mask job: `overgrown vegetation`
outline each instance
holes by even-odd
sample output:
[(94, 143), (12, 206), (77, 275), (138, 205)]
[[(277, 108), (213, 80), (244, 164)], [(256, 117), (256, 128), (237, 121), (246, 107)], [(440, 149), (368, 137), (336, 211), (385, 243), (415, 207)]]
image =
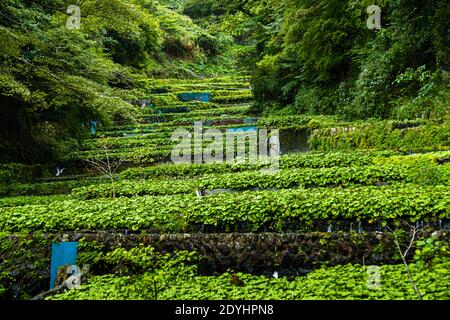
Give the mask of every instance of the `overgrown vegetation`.
[[(340, 0), (331, 2), (326, 0), (305, 0), (225, 1), (191, 0), (185, 12), (191, 16), (223, 20), (223, 25), (232, 26), (232, 32), (253, 47), (249, 51), (254, 52), (250, 63), (256, 68), (253, 79), (255, 97), (260, 110), (268, 114), (340, 114), (349, 119), (384, 118), (405, 119), (446, 117), (449, 113), (450, 78), (449, 73), (450, 60), (448, 24), (450, 17), (450, 5), (446, 0), (424, 1), (395, 0), (369, 1)], [(377, 4), (382, 10), (382, 27), (381, 31), (369, 30), (366, 25), (368, 5)]]
[[(81, 18), (81, 29), (68, 29), (65, 24), (70, 17), (66, 12), (72, 1), (58, 0), (46, 1), (42, 3), (17, 0), (11, 0), (0, 3), (0, 56), (0, 104), (2, 108), (0, 139), (1, 157), (2, 161), (45, 162), (77, 147), (76, 139), (87, 137), (89, 121), (95, 120), (107, 127), (114, 120), (134, 120), (137, 109), (126, 101), (142, 96), (140, 79), (151, 77), (196, 77), (229, 73), (232, 68), (231, 61), (222, 61), (224, 53), (233, 43), (222, 39), (227, 37), (221, 33), (211, 34), (173, 8), (173, 1), (161, 2), (150, 0), (129, 0), (99, 1), (91, 0), (80, 2)], [(201, 63), (209, 67), (198, 69)]]
[[(201, 276), (197, 274), (195, 266), (188, 266), (185, 261), (192, 262), (194, 256), (183, 254), (166, 261), (168, 255), (155, 255), (153, 250), (150, 248), (146, 250), (138, 249), (126, 250), (120, 249), (106, 255), (104, 259), (122, 267), (114, 273), (92, 277), (80, 290), (72, 290), (60, 295), (48, 298), (58, 300), (117, 300), (130, 299), (193, 300), (299, 300), (372, 299), (381, 300), (418, 299), (408, 280), (403, 265), (385, 265), (380, 268), (380, 282), (378, 287), (369, 287), (368, 266), (348, 265), (333, 267), (324, 267), (308, 274), (291, 279), (284, 277), (278, 279), (239, 273), (230, 272), (217, 276)], [(449, 252), (447, 244), (432, 238), (420, 240), (413, 263), (409, 265), (412, 275), (426, 300), (444, 300), (449, 298)], [(139, 267), (148, 264), (144, 273), (130, 272), (129, 266)], [(437, 252), (433, 259), (433, 263), (428, 263), (431, 252)], [(170, 261), (170, 268), (167, 268), (167, 261)], [(124, 274), (124, 270), (129, 272)]]
[[(370, 31), (366, 25), (368, 0), (123, 0), (47, 1), (7, 0), (0, 2), (0, 284), (0, 299), (29, 299), (35, 296), (62, 299), (449, 299), (450, 157), (450, 37), (450, 6), (448, 1), (376, 0), (382, 11), (382, 29)], [(82, 289), (48, 294), (51, 242), (78, 241), (78, 266), (90, 271), (82, 277)], [(288, 264), (291, 274), (312, 266), (314, 270), (305, 276), (271, 278), (259, 276), (260, 265), (252, 257), (267, 261), (259, 246), (266, 240), (271, 246), (270, 268)], [(256, 151), (249, 135), (262, 129), (269, 134), (259, 138), (258, 158), (249, 163), (242, 159)], [(380, 286), (373, 288), (366, 281), (372, 270), (367, 261), (379, 264)], [(226, 154), (231, 146), (237, 161), (208, 161), (207, 156)], [(273, 151), (278, 129), (281, 155), (266, 157), (264, 143)], [(292, 244), (292, 237), (303, 239), (298, 248), (281, 250), (277, 241)], [(252, 274), (225, 272), (234, 262)], [(78, 5), (81, 15), (80, 28), (69, 27), (76, 19), (76, 10), (68, 5)], [(265, 238), (243, 246), (233, 238)], [(182, 151), (184, 164), (171, 163), (175, 153)], [(227, 241), (200, 242), (220, 235)], [(173, 136), (176, 129), (183, 130), (183, 140)], [(231, 131), (238, 141), (221, 138)], [(201, 125), (202, 142), (194, 143)], [(64, 268), (60, 268), (58, 280), (64, 281)]]

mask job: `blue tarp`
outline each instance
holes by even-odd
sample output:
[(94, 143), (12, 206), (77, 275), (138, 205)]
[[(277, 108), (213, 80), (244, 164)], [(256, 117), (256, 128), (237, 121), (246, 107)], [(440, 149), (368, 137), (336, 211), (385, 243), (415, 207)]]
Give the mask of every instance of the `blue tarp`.
[(211, 93), (205, 92), (196, 92), (198, 93), (193, 92), (189, 92), (187, 93), (183, 93), (178, 95), (178, 99), (183, 102), (196, 101), (206, 102), (210, 102), (212, 98), (212, 97)]
[(252, 126), (248, 127), (232, 128), (227, 129), (227, 132), (251, 132), (256, 131), (259, 129), (255, 126)]
[(57, 275), (59, 268), (68, 265), (75, 265), (77, 257), (77, 248), (78, 242), (63, 242), (59, 243), (52, 243), (51, 264), (50, 285), (50, 289), (54, 288)]
[(97, 121), (91, 120), (90, 123), (90, 129), (91, 133), (95, 135), (97, 131)]

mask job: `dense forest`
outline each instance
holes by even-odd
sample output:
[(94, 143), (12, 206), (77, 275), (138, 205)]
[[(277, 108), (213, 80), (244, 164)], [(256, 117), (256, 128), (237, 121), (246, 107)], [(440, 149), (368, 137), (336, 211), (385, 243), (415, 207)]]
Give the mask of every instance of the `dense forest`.
[(76, 147), (76, 139), (84, 136), (87, 131), (82, 125), (92, 119), (100, 119), (105, 126), (116, 118), (132, 119), (134, 110), (127, 100), (141, 96), (139, 80), (145, 77), (199, 77), (205, 74), (229, 73), (234, 71), (232, 46), (232, 38), (217, 30), (209, 30), (196, 24), (189, 17), (182, 15), (182, 4), (153, 1), (80, 1), (80, 29), (67, 29), (66, 24), (71, 15), (65, 11), (73, 2), (56, 0), (52, 1), (3, 1), (0, 5), (1, 45), (1, 69), (0, 104), (2, 109), (0, 142), (2, 158), (6, 160), (19, 160), (26, 163), (45, 160)]
[(450, 1), (441, 0), (1, 0), (0, 13), (0, 299), (39, 299), (249, 300), (256, 299), (305, 300), (314, 299), (450, 299)]

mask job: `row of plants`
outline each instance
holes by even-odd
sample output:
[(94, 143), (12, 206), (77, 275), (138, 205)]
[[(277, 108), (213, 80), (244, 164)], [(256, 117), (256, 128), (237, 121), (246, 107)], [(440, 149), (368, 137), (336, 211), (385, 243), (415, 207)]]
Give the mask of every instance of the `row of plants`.
[(116, 197), (134, 197), (148, 195), (154, 196), (184, 194), (193, 194), (198, 189), (198, 182), (194, 180), (181, 180), (176, 179), (172, 180), (147, 180), (133, 181), (127, 180), (115, 182), (108, 184), (96, 185), (74, 188), (70, 195), (75, 198), (85, 200), (101, 198)]
[(252, 96), (252, 92), (248, 87), (246, 88), (234, 90), (212, 90), (208, 91), (212, 94), (213, 99), (215, 99), (219, 97), (231, 97), (243, 95), (248, 96)]
[[(308, 186), (338, 185), (342, 183), (364, 183), (369, 184), (384, 181), (402, 180), (419, 184), (435, 185), (439, 184), (450, 185), (450, 162), (440, 165), (439, 161), (450, 160), (450, 152), (397, 156), (390, 152), (347, 153), (340, 152), (325, 154), (291, 154), (280, 157), (280, 172), (272, 176), (263, 175), (263, 179), (256, 183), (253, 178), (261, 176), (261, 170), (270, 167), (269, 159), (254, 164), (246, 163), (190, 164), (163, 164), (141, 168), (132, 168), (122, 171), (117, 177), (114, 185), (110, 185), (109, 179), (86, 179), (31, 183), (11, 183), (0, 187), (0, 196), (51, 195), (57, 194), (84, 193), (93, 197), (103, 196), (107, 197), (116, 191), (118, 195), (129, 196), (148, 194), (167, 194), (166, 188), (160, 187), (169, 183), (180, 186), (173, 188), (171, 194), (192, 192), (202, 188), (198, 181), (180, 180), (161, 181), (160, 178), (193, 178), (214, 179), (219, 182), (206, 184), (206, 188), (225, 188), (242, 189), (256, 187), (262, 188), (269, 187), (283, 187), (281, 183), (293, 183), (288, 181), (296, 181), (293, 185)], [(135, 182), (131, 181), (143, 179), (148, 181)], [(293, 172), (296, 176), (288, 177)], [(229, 179), (221, 181), (225, 176)], [(355, 173), (359, 168), (361, 173)], [(314, 168), (322, 170), (310, 170)], [(337, 179), (333, 185), (333, 179)], [(371, 175), (370, 180), (366, 178)]]
[(381, 121), (372, 119), (364, 120), (357, 120), (350, 122), (342, 120), (344, 119), (337, 115), (317, 115), (303, 114), (301, 115), (272, 115), (261, 117), (259, 125), (263, 127), (276, 128), (283, 128), (302, 127), (315, 130), (322, 129), (329, 134), (332, 135), (355, 131), (368, 126), (379, 125), (388, 125), (395, 129), (402, 129), (415, 128), (427, 124), (439, 123), (439, 121), (434, 121), (422, 119), (398, 121), (398, 120)]
[(147, 85), (145, 89), (149, 94), (162, 93), (176, 92), (197, 91), (222, 90), (229, 90), (248, 89), (250, 85), (248, 82), (230, 82), (226, 83), (184, 83), (162, 84)]
[(25, 196), (20, 196), (12, 197), (0, 198), (0, 207), (11, 207), (27, 205), (42, 204), (49, 204), (54, 202), (61, 201), (67, 199), (67, 196), (63, 195), (34, 196), (27, 195)]
[(411, 173), (406, 168), (399, 166), (367, 166), (365, 167), (341, 167), (314, 169), (309, 168), (303, 169), (285, 169), (271, 174), (260, 171), (248, 171), (240, 173), (209, 175), (196, 179), (183, 180), (175, 179), (157, 180), (123, 181), (110, 184), (95, 185), (77, 188), (72, 191), (72, 195), (84, 199), (90, 199), (104, 197), (109, 197), (113, 195), (126, 197), (148, 195), (192, 194), (197, 190), (201, 191), (221, 189), (229, 189), (235, 191), (255, 189), (268, 189), (272, 188), (281, 189), (300, 188), (347, 186), (354, 184), (371, 185), (385, 183), (411, 180)]
[(97, 133), (95, 139), (84, 140), (87, 142), (92, 140), (101, 139), (99, 140), (106, 139), (120, 138), (131, 139), (129, 138), (138, 139), (158, 139), (170, 137), (171, 135), (169, 132), (165, 133), (155, 132), (151, 129), (145, 130), (134, 129), (136, 130), (116, 131), (104, 131)]
[[(450, 151), (441, 151), (437, 152), (419, 153), (415, 153), (404, 155), (392, 155), (388, 157), (379, 157), (374, 159), (374, 163), (382, 165), (387, 164), (403, 164), (410, 165), (431, 164), (435, 164), (444, 165), (450, 162)], [(378, 152), (376, 151), (368, 151), (371, 152)]]
[(164, 122), (169, 122), (175, 120), (188, 119), (184, 121), (192, 120), (193, 117), (215, 117), (225, 115), (229, 116), (240, 115), (244, 115), (249, 109), (249, 105), (243, 104), (245, 105), (240, 105), (228, 107), (215, 108), (211, 109), (193, 110), (192, 111), (188, 110), (184, 112), (177, 112), (173, 113), (167, 112), (171, 110), (165, 110), (166, 112), (159, 113), (157, 112), (150, 115), (147, 113), (141, 118), (143, 121)]
[[(303, 277), (298, 275), (292, 282), (285, 278), (278, 279), (240, 273), (226, 273), (219, 276), (181, 276), (170, 277), (165, 273), (148, 273), (136, 276), (104, 275), (94, 277), (78, 290), (70, 290), (63, 294), (52, 297), (48, 300), (223, 300), (399, 300), (418, 300), (417, 294), (411, 286), (407, 273), (403, 265), (382, 265), (379, 270), (381, 282), (379, 287), (368, 287), (370, 267), (358, 265), (344, 265), (316, 270)], [(450, 260), (430, 268), (422, 268), (412, 263), (409, 267), (424, 300), (448, 300), (450, 296), (450, 277), (448, 271), (450, 264)], [(155, 288), (154, 283), (160, 280), (164, 285)]]
[(275, 116), (263, 117), (258, 120), (258, 126), (264, 128), (273, 128), (277, 129), (281, 128), (300, 127), (310, 128), (312, 129), (332, 126), (333, 125), (345, 125), (346, 123), (341, 121), (338, 116), (304, 115), (289, 116), (283, 115), (285, 116)]
[[(210, 117), (206, 116), (199, 116), (187, 117), (185, 118), (181, 117), (171, 121), (155, 123), (154, 126), (156, 128), (161, 128), (161, 127), (165, 128), (170, 127), (174, 130), (179, 127), (192, 126), (194, 125), (194, 122), (201, 122), (205, 125), (210, 126), (215, 123), (219, 123), (218, 125), (223, 125), (229, 122), (232, 124), (245, 124), (245, 120), (249, 118), (245, 115), (241, 115), (229, 116), (225, 117), (221, 115), (217, 116)], [(220, 124), (222, 122), (224, 124)]]
[(225, 111), (232, 110), (238, 110), (245, 111), (249, 106), (249, 104), (228, 104), (230, 105), (222, 104), (215, 104), (211, 102), (189, 101), (191, 102), (177, 103), (172, 105), (162, 106), (147, 107), (139, 110), (139, 114), (141, 115), (141, 119), (147, 116), (178, 116), (182, 114), (204, 114), (210, 112), (215, 112), (221, 110)]
[[(137, 136), (129, 137), (114, 137), (85, 140), (80, 144), (80, 151), (91, 151), (101, 149), (130, 149), (138, 147), (153, 147), (159, 149), (163, 146), (163, 148), (168, 149), (168, 144), (173, 145), (175, 143), (171, 138), (171, 134), (150, 134), (148, 135)], [(204, 144), (209, 144), (205, 139), (210, 139), (214, 136), (206, 131), (202, 136), (204, 139)], [(237, 136), (246, 134), (245, 132), (241, 133), (233, 133)]]
[[(190, 137), (180, 137), (180, 131), (171, 130), (167, 128), (163, 130), (170, 134), (166, 139), (158, 138), (157, 142), (163, 142), (162, 146), (150, 139), (142, 143), (136, 142), (135, 135), (129, 138), (134, 139), (135, 143), (128, 146), (125, 140), (118, 144), (122, 144), (119, 148), (115, 148), (117, 140), (114, 140), (112, 145), (106, 143), (99, 149), (92, 149), (83, 147), (84, 151), (77, 151), (61, 156), (59, 160), (64, 162), (73, 161), (78, 161), (91, 158), (106, 159), (108, 156), (114, 159), (124, 158), (128, 163), (139, 164), (149, 164), (164, 161), (170, 161), (175, 145), (184, 150), (190, 150), (192, 154), (195, 147), (194, 140), (193, 126), (185, 128), (186, 132), (181, 132), (181, 134), (185, 133), (190, 134)], [(213, 143), (216, 132), (207, 132), (197, 136), (202, 138), (202, 144), (204, 151), (217, 148), (209, 146)], [(236, 124), (232, 125), (228, 124), (226, 125), (214, 127), (216, 129), (225, 131), (231, 127), (239, 128), (248, 126), (248, 124)], [(226, 138), (223, 134), (223, 143), (222, 152), (226, 155)], [(233, 133), (233, 137), (249, 135), (244, 132)], [(235, 147), (239, 144), (238, 141), (234, 140)], [(249, 144), (248, 138), (244, 143), (248, 146)], [(247, 147), (246, 155), (249, 152)], [(139, 145), (144, 143), (144, 147)], [(176, 138), (180, 139), (177, 142)]]
[(383, 265), (379, 267), (348, 264), (330, 267), (324, 266), (305, 275), (292, 278), (282, 277), (270, 277), (239, 273), (235, 273), (231, 270), (218, 276), (199, 276), (196, 263), (198, 257), (194, 252), (178, 251), (171, 253), (158, 253), (152, 247), (140, 246), (128, 250), (121, 248), (105, 253), (100, 251), (97, 255), (84, 255), (76, 262), (81, 265), (88, 264), (92, 266), (100, 265), (109, 267), (110, 272), (106, 274), (88, 273), (84, 284), (77, 290), (72, 290), (46, 298), (52, 300), (113, 300), (117, 299), (130, 300), (295, 300), (334, 300), (338, 299), (377, 300), (412, 300), (416, 299), (433, 300), (448, 300), (450, 296), (450, 252), (447, 242), (434, 237), (417, 241), (416, 250), (412, 261), (407, 265)]
[(13, 183), (6, 185), (0, 186), (0, 197), (31, 196), (43, 196), (50, 195), (69, 194), (73, 189), (78, 188), (83, 186), (96, 185), (102, 184), (108, 182), (104, 179), (79, 179), (75, 180), (70, 180), (58, 181), (44, 182), (22, 183)]
[(318, 129), (314, 131), (309, 140), (310, 146), (313, 150), (322, 151), (326, 151), (348, 149), (377, 149), (381, 150), (388, 149), (416, 152), (445, 150), (450, 148), (450, 122), (445, 122), (442, 124), (426, 124), (421, 126), (409, 128), (398, 128), (396, 124), (390, 121), (350, 128), (347, 130), (338, 130), (335, 128), (328, 128)]
[(87, 159), (94, 159), (97, 161), (105, 161), (109, 158), (110, 161), (119, 161), (123, 160), (124, 163), (134, 165), (152, 164), (165, 161), (170, 161), (171, 155), (171, 149), (160, 150), (154, 147), (140, 147), (138, 148), (127, 149), (109, 150), (106, 151), (102, 150), (83, 151), (70, 154), (60, 160), (67, 162), (83, 162)]
[(104, 148), (109, 149), (120, 149), (142, 147), (151, 147), (156, 148), (160, 145), (164, 145), (165, 143), (170, 142), (170, 139), (165, 138), (147, 139), (144, 137), (133, 137), (129, 138), (121, 137), (114, 137), (112, 138), (103, 138), (86, 140), (81, 143), (80, 147), (80, 151), (85, 151), (96, 150)]
[[(109, 138), (125, 138), (148, 139), (154, 139), (159, 140), (163, 138), (170, 138), (175, 132), (175, 130), (185, 130), (193, 134), (194, 122), (190, 124), (182, 126), (164, 128), (166, 127), (160, 125), (157, 129), (154, 124), (140, 124), (135, 127), (124, 127), (124, 129), (120, 130), (104, 132), (98, 138), (106, 139)], [(209, 136), (212, 134), (207, 131), (210, 129), (218, 130), (225, 133), (231, 129), (244, 128), (254, 125), (243, 123), (240, 120), (238, 123), (226, 124), (216, 124), (205, 121), (201, 124), (203, 129), (202, 136)], [(232, 132), (236, 135), (241, 134), (248, 134), (248, 132)]]
[[(237, 90), (207, 90), (212, 96), (212, 102), (223, 103), (231, 102), (235, 103), (240, 102), (248, 102), (253, 100), (253, 95), (251, 90), (245, 89), (241, 89)], [(156, 94), (152, 94), (150, 97), (156, 107), (163, 107), (178, 104), (180, 104), (179, 94), (188, 93), (182, 91), (180, 92), (172, 92)]]
[[(151, 131), (150, 128), (148, 133), (140, 133), (140, 130), (128, 131), (129, 134), (125, 134), (127, 131), (120, 131), (112, 133), (107, 137), (86, 140), (81, 143), (81, 150), (88, 150), (102, 148), (106, 147), (110, 149), (119, 148), (130, 148), (141, 145), (146, 146), (151, 146), (156, 145), (163, 146), (171, 142), (171, 139), (174, 134), (176, 129), (182, 129), (192, 133), (193, 123), (191, 127), (188, 126), (180, 128), (171, 128), (167, 130)], [(202, 138), (206, 138), (209, 139), (216, 136), (216, 131), (212, 132), (208, 129), (220, 130), (219, 131), (226, 134), (230, 127), (236, 128), (248, 127), (248, 124), (237, 124), (233, 125), (219, 126), (211, 127), (203, 126)], [(235, 136), (244, 136), (250, 134), (247, 132), (244, 131), (240, 132), (231, 132)]]
[(312, 231), (320, 222), (333, 223), (347, 220), (368, 223), (393, 223), (403, 220), (413, 222), (430, 219), (450, 219), (450, 193), (447, 186), (422, 186), (405, 184), (401, 185), (373, 187), (294, 189), (271, 191), (245, 191), (241, 193), (223, 193), (205, 197), (198, 197), (194, 195), (148, 196), (129, 198), (101, 199), (84, 201), (76, 200), (57, 201), (47, 205), (30, 205), (0, 208), (0, 229), (8, 232), (31, 231), (108, 230), (150, 230), (162, 232), (197, 232), (205, 229), (214, 232), (226, 232), (235, 231), (250, 232), (269, 231), (273, 232), (294, 231)]
[(251, 91), (247, 91), (241, 90), (242, 91), (233, 92), (233, 94), (217, 96), (213, 96), (213, 102), (215, 102), (221, 104), (226, 104), (235, 103), (233, 104), (251, 102), (253, 99), (253, 95)]
[[(429, 180), (429, 184), (436, 183), (448, 184), (448, 165), (437, 167), (435, 165), (450, 159), (450, 152), (443, 152), (408, 155), (398, 155), (394, 152), (375, 151), (367, 152), (354, 152), (313, 153), (303, 154), (288, 154), (280, 157), (280, 169), (307, 168), (316, 168), (356, 166), (377, 165), (402, 165), (414, 167), (416, 175), (411, 181), (418, 183), (425, 179)], [(120, 173), (121, 179), (151, 179), (165, 177), (194, 177), (209, 174), (219, 174), (257, 170), (267, 167), (270, 163), (262, 159), (259, 163), (254, 164), (246, 163), (189, 164), (162, 164), (148, 167), (127, 169)], [(35, 183), (15, 183), (3, 184), (0, 188), (0, 196), (41, 195), (64, 194), (70, 193), (73, 189), (81, 186), (94, 185), (106, 182), (102, 180), (91, 180), (84, 179), (78, 180), (59, 181)]]
[(248, 84), (249, 78), (248, 76), (233, 76), (231, 77), (220, 77), (196, 79), (147, 79), (141, 80), (139, 86), (142, 87), (155, 86), (159, 87), (164, 86), (189, 85), (202, 84), (211, 85), (234, 84)]
[[(347, 152), (292, 154), (280, 156), (280, 170), (307, 168), (360, 167), (375, 165), (386, 166), (405, 167), (405, 175), (408, 169), (408, 181), (420, 184), (449, 184), (450, 152), (443, 152), (407, 155), (398, 155), (394, 152), (377, 151), (361, 152)], [(139, 167), (126, 169), (119, 174), (118, 178), (127, 180), (171, 178), (191, 178), (214, 174), (214, 175), (249, 171), (254, 172), (269, 167), (270, 159), (265, 160), (261, 158), (257, 164), (245, 163), (240, 163), (192, 164), (162, 164), (146, 167)], [(92, 186), (87, 189), (103, 188), (108, 189), (106, 185), (109, 182), (104, 179), (80, 179), (71, 180), (34, 183), (8, 183), (0, 186), (0, 196), (11, 196), (67, 194), (77, 187)]]
[[(130, 168), (125, 170), (120, 173), (120, 177), (124, 179), (148, 179), (166, 177), (194, 177), (209, 174), (219, 174), (257, 170), (265, 168), (270, 165), (270, 159), (261, 158), (257, 164), (230, 162), (206, 164), (162, 164), (154, 166)], [(387, 158), (398, 154), (398, 153), (387, 151), (374, 151), (364, 152), (361, 151), (357, 152), (346, 152), (289, 154), (280, 156), (280, 169), (308, 168), (326, 168), (335, 167), (362, 166), (374, 164), (379, 159)], [(435, 159), (442, 155), (438, 154)]]
[(211, 102), (206, 102), (194, 101), (186, 102), (182, 103), (181, 101), (177, 101), (177, 103), (170, 105), (160, 106), (156, 105), (155, 107), (151, 108), (148, 107), (140, 111), (144, 114), (154, 114), (159, 112), (164, 113), (169, 113), (174, 112), (179, 114), (178, 109), (182, 109), (184, 113), (190, 111), (209, 110), (216, 109), (220, 107), (219, 105)]
[[(120, 128), (112, 128), (115, 130), (109, 131), (104, 131), (96, 135), (100, 138), (115, 137), (132, 137), (137, 136), (148, 137), (146, 136), (155, 137), (169, 137), (173, 134), (175, 129), (183, 129), (188, 131), (193, 132), (194, 123), (192, 123), (187, 125), (174, 127), (170, 127), (160, 126), (158, 127), (154, 124), (147, 124), (125, 125)], [(228, 129), (235, 128), (247, 127), (250, 125), (243, 123), (239, 124), (218, 125), (214, 125), (212, 128), (206, 121), (202, 124), (204, 128), (218, 129), (224, 132)]]
[[(386, 166), (340, 167), (313, 169), (309, 168), (303, 169), (288, 169), (277, 171), (273, 173), (267, 173), (259, 171), (206, 176), (199, 179), (199, 189), (204, 190), (227, 188), (238, 190), (245, 190), (251, 188), (268, 188), (287, 189), (301, 187), (307, 188), (316, 187), (324, 187), (345, 186), (353, 184), (371, 185), (395, 182), (400, 181), (411, 183), (421, 183), (431, 185), (447, 185), (450, 181), (450, 165), (442, 166), (430, 165), (425, 168), (431, 171), (419, 172), (424, 167), (389, 165)], [(429, 173), (430, 181), (424, 180)], [(436, 181), (437, 176), (440, 180)]]
[[(151, 125), (140, 125), (136, 130), (130, 132), (143, 132), (149, 129), (150, 134), (139, 137), (132, 136), (129, 138), (123, 138), (122, 140), (116, 139), (109, 143), (107, 139), (101, 139), (86, 143), (81, 146), (83, 150), (95, 149), (103, 143), (109, 148), (121, 148), (121, 150), (113, 150), (109, 152), (116, 153), (118, 152), (123, 153), (126, 151), (125, 146), (129, 147), (130, 154), (138, 152), (145, 154), (152, 153), (157, 149), (162, 152), (161, 148), (158, 144), (163, 144), (166, 151), (172, 148), (174, 142), (170, 143), (170, 138), (174, 132), (174, 128), (167, 127), (163, 128), (166, 124), (161, 124), (160, 128), (156, 129), (157, 125), (153, 124)], [(79, 160), (90, 156), (93, 151), (85, 152), (76, 152), (66, 156), (68, 160)], [(185, 129), (192, 133), (193, 125), (189, 126), (181, 126), (176, 129)], [(220, 125), (214, 127), (214, 129), (225, 130), (230, 127), (227, 125)], [(232, 127), (243, 127), (248, 126), (247, 124), (236, 124)], [(207, 128), (207, 123), (203, 123), (203, 129)], [(146, 148), (137, 149), (138, 146), (146, 146)], [(203, 134), (208, 138), (208, 132)], [(311, 141), (316, 138), (311, 137)], [(126, 126), (122, 129), (125, 130)], [(151, 146), (154, 148), (149, 148)]]

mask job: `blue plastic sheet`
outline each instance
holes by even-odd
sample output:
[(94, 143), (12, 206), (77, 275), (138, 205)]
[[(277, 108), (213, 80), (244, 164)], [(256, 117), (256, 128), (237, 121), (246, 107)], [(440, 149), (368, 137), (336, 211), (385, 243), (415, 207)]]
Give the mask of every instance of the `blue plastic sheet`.
[(179, 100), (183, 102), (196, 101), (206, 102), (210, 102), (212, 98), (212, 97), (211, 93), (205, 92), (199, 92), (197, 93), (193, 92), (189, 92), (187, 93), (183, 93), (178, 95)]
[(90, 123), (90, 129), (91, 133), (95, 135), (97, 131), (97, 121), (91, 120)]
[(59, 268), (68, 265), (75, 265), (77, 257), (77, 250), (78, 242), (63, 242), (59, 243), (52, 243), (51, 263), (50, 284), (50, 289), (54, 288), (57, 275)]
[(227, 129), (227, 132), (235, 133), (244, 132), (253, 132), (258, 130), (259, 129), (255, 126), (249, 126), (249, 127), (231, 128)]

